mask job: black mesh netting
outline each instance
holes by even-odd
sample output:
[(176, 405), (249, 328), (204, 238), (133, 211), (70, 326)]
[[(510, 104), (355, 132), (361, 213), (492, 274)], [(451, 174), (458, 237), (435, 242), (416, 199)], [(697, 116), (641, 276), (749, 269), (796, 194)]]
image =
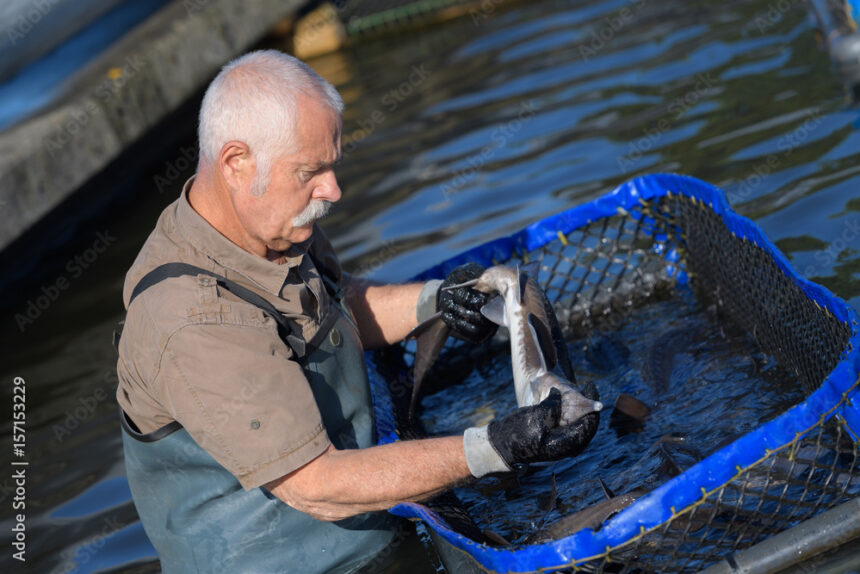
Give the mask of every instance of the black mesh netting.
[[(514, 261), (540, 260), (541, 270), (538, 279), (554, 306), (566, 336), (582, 336), (595, 326), (603, 328), (645, 301), (672, 296), (680, 272), (689, 276), (697, 296), (719, 311), (724, 320), (745, 330), (764, 352), (768, 353), (810, 393), (819, 386), (847, 348), (853, 327), (843, 323), (804, 294), (764, 249), (733, 234), (712, 208), (684, 195), (669, 195), (595, 222), (571, 232), (533, 252), (520, 254)], [(837, 418), (824, 418), (806, 434), (769, 451), (751, 467), (739, 468), (733, 480), (712, 492), (703, 491), (701, 499), (690, 507), (674, 509), (675, 517), (592, 560), (569, 565), (573, 569), (598, 572), (695, 572), (730, 553), (754, 544), (824, 510), (838, 505), (860, 494), (860, 452)], [(450, 340), (428, 380), (458, 381), (500, 350), (491, 346), (474, 347)], [(412, 359), (404, 346), (375, 355), (373, 362), (390, 384), (395, 405), (406, 405), (411, 388), (407, 368)], [(397, 419), (402, 438), (421, 434), (400, 415)], [(478, 537), (466, 524), (462, 533)]]
[(836, 364), (847, 343), (851, 329), (820, 307), (784, 274), (773, 259), (753, 243), (737, 238), (708, 207), (674, 195), (670, 211), (678, 214), (677, 223), (681, 236), (680, 241), (687, 253), (686, 260), (700, 290), (713, 299), (729, 318), (753, 336), (765, 351), (775, 356), (781, 365), (799, 377), (808, 393), (816, 388)]

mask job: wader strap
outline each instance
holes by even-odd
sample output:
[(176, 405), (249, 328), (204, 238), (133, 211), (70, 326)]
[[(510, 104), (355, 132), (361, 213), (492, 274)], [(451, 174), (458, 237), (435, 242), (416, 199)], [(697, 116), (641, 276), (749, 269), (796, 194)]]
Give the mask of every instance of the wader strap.
[[(285, 329), (290, 328), (288, 324), (285, 326), (279, 321), (278, 316), (286, 322), (282, 315), (264, 299), (242, 287), (222, 277), (193, 266), (181, 263), (173, 263), (160, 266), (144, 276), (133, 291), (130, 299), (129, 306), (134, 298), (148, 288), (167, 278), (188, 275), (197, 275), (201, 273), (218, 278), (218, 284), (227, 289), (243, 300), (262, 308), (264, 312), (273, 316), (280, 326)], [(183, 428), (179, 421), (174, 421), (149, 433), (144, 434), (120, 407), (120, 413), (121, 425), (131, 438), (141, 442), (155, 442)], [(314, 337), (308, 342), (300, 341), (303, 351), (308, 348), (313, 349), (319, 347), (341, 315), (333, 305), (321, 323)], [(271, 312), (258, 303), (257, 298), (272, 308)], [(115, 330), (114, 337), (117, 342), (120, 335)], [(249, 293), (254, 297), (248, 298), (244, 297), (245, 293)], [(239, 287), (238, 292), (230, 287)], [(288, 341), (291, 347), (295, 343)]]
[(129, 307), (135, 298), (147, 289), (166, 279), (188, 275), (194, 276), (201, 275), (206, 275), (214, 278), (218, 286), (230, 292), (239, 298), (259, 308), (273, 319), (278, 324), (280, 336), (286, 341), (298, 358), (304, 357), (306, 353), (306, 345), (304, 340), (296, 334), (292, 325), (270, 302), (256, 293), (220, 275), (199, 267), (184, 263), (175, 262), (161, 265), (146, 274), (134, 288), (129, 301)]
[(176, 420), (149, 433), (141, 433), (137, 426), (120, 407), (119, 410), (122, 428), (134, 439), (141, 442), (155, 442), (183, 428), (183, 426)]
[(344, 292), (330, 277), (323, 272), (322, 268), (317, 267), (324, 285), (330, 296), (338, 302), (341, 302), (344, 298)]
[[(259, 308), (277, 322), (280, 335), (292, 349), (300, 363), (304, 365), (304, 360), (309, 350), (318, 347), (334, 325), (340, 314), (334, 304), (323, 319), (314, 337), (307, 342), (296, 334), (290, 322), (265, 298), (222, 276), (202, 268), (185, 263), (175, 262), (161, 265), (153, 269), (140, 280), (133, 290), (129, 302), (129, 307), (135, 298), (147, 289), (166, 279), (183, 276), (196, 276), (201, 274), (212, 277), (216, 280), (216, 284), (241, 299)], [(179, 421), (174, 421), (154, 431), (145, 434), (141, 432), (127, 414), (120, 408), (121, 425), (131, 438), (141, 442), (155, 442), (183, 428)], [(328, 293), (340, 304), (344, 294), (331, 279), (318, 268)], [(118, 345), (124, 321), (121, 321), (113, 334), (114, 348), (118, 351)]]

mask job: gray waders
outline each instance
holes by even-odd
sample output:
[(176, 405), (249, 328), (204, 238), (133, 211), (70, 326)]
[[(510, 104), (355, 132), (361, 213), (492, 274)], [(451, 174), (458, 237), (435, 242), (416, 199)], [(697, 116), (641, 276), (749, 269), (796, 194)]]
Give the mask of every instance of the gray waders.
[[(262, 487), (245, 492), (236, 479), (193, 440), (187, 431), (176, 421), (146, 435), (139, 433), (131, 420), (121, 412), (123, 442), (127, 474), (136, 509), (146, 533), (157, 550), (164, 573), (207, 573), (353, 572), (367, 563), (393, 540), (399, 519), (385, 512), (367, 513), (337, 522), (321, 522), (285, 504)], [(204, 274), (215, 277), (220, 287), (257, 306), (278, 322), (280, 335), (290, 345), (305, 370), (331, 443), (338, 449), (366, 448), (376, 444), (370, 392), (357, 328), (339, 292), (331, 293), (334, 300), (313, 341), (305, 342), (296, 336), (289, 322), (264, 298), (212, 272), (185, 264), (174, 263), (158, 267), (143, 278), (132, 294), (132, 299), (143, 290), (169, 277)], [(332, 283), (326, 279), (326, 286), (333, 292)]]

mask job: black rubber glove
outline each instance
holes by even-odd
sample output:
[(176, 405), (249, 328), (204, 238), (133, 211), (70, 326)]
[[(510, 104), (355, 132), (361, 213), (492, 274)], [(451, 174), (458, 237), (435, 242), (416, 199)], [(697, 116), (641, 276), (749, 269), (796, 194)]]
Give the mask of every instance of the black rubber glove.
[(464, 435), (464, 445), (467, 463), (473, 475), (479, 477), (492, 472), (503, 472), (512, 470), (524, 464), (561, 459), (565, 454), (556, 449), (547, 450), (548, 442), (559, 425), (562, 400), (561, 393), (556, 389), (552, 389), (548, 397), (538, 405), (520, 408), (498, 419), (495, 419), (486, 426), (469, 428)]
[(483, 316), (479, 310), (487, 303), (491, 295), (466, 287), (449, 290), (443, 288), (478, 278), (485, 270), (481, 265), (474, 263), (467, 263), (456, 268), (446, 277), (437, 293), (437, 311), (441, 312), (442, 319), (451, 329), (454, 336), (460, 339), (476, 344), (484, 342), (493, 336), (499, 327)]

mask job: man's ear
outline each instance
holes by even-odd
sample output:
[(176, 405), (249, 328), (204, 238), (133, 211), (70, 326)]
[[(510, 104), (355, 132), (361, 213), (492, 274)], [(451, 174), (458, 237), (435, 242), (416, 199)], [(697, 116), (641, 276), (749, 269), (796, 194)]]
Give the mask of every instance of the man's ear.
[(228, 141), (222, 148), (219, 157), (219, 166), (222, 176), (230, 188), (234, 191), (245, 189), (249, 189), (254, 178), (256, 163), (250, 152), (249, 147), (244, 142), (238, 141)]

